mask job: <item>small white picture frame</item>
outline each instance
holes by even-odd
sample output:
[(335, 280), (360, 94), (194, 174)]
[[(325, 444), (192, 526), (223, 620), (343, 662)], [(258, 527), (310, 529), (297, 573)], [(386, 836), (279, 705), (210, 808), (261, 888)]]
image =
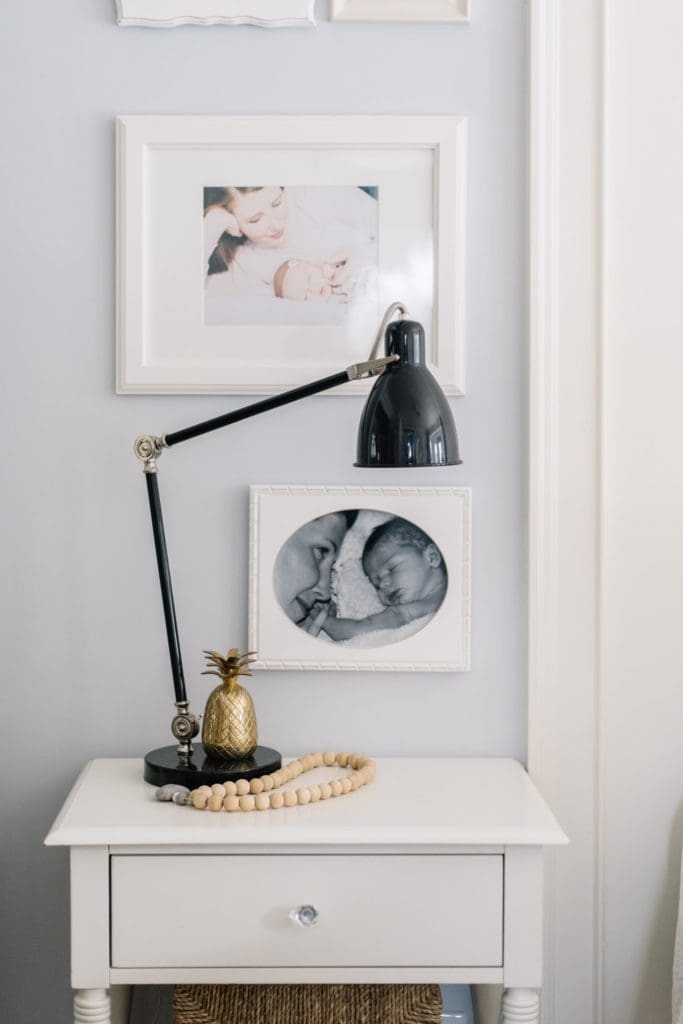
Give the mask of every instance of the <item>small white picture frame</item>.
[[(426, 330), (427, 365), (447, 395), (463, 395), (465, 390), (465, 292), (466, 118), (457, 116), (312, 116), (291, 117), (135, 116), (117, 118), (117, 392), (145, 394), (272, 394), (331, 375), (367, 358), (381, 318), (388, 305), (401, 301)], [(321, 303), (278, 294), (276, 275), (260, 261), (277, 254), (286, 263), (308, 259), (299, 234), (299, 249), (291, 236), (268, 250), (251, 237), (251, 220), (231, 229), (241, 234), (240, 265), (217, 261), (213, 230), (224, 244), (229, 231), (220, 225), (232, 209), (211, 207), (211, 195), (237, 193), (238, 212), (253, 192), (257, 203), (277, 190), (288, 198), (290, 228), (306, 220), (320, 247), (309, 259), (334, 282), (337, 256), (367, 250), (369, 238), (374, 252), (356, 279), (369, 286), (355, 289), (351, 301), (337, 293)], [(351, 218), (351, 192), (374, 197), (374, 230)], [(367, 394), (373, 382), (361, 379), (326, 394)], [(254, 258), (258, 269), (260, 294), (253, 293)], [(360, 239), (356, 250), (342, 246), (342, 238)], [(340, 205), (332, 195), (346, 194)], [(294, 192), (299, 196), (295, 220)], [(329, 253), (320, 251), (331, 240)]]
[(469, 22), (471, 17), (471, 0), (332, 0), (332, 19), (340, 21), (355, 21), (376, 22), (383, 21), (406, 22)]
[(258, 652), (257, 668), (271, 670), (457, 672), (469, 670), (471, 491), (461, 487), (277, 486), (251, 486), (250, 523), (249, 649)]
[(274, 28), (314, 26), (314, 0), (116, 0), (117, 21), (120, 26), (154, 28), (171, 28), (183, 25), (249, 25)]

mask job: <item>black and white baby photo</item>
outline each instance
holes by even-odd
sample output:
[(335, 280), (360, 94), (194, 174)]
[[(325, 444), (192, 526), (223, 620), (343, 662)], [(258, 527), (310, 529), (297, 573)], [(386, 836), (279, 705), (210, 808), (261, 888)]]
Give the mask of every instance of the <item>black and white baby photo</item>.
[(395, 643), (416, 633), (431, 621), (443, 602), (448, 584), (448, 570), (442, 553), (430, 536), (414, 523), (389, 513), (365, 509), (351, 509), (322, 515), (302, 525), (282, 546), (275, 561), (273, 583), (278, 602), (288, 618), (309, 635), (331, 643), (360, 647), (377, 647)]

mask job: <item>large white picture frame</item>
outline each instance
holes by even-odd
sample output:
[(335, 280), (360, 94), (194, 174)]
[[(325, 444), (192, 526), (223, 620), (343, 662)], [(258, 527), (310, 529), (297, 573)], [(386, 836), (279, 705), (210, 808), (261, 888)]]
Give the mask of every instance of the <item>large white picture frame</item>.
[[(466, 118), (460, 117), (318, 117), (130, 116), (117, 119), (117, 392), (122, 393), (273, 393), (318, 379), (367, 358), (380, 319), (388, 304), (401, 300), (426, 329), (428, 365), (447, 394), (464, 394)], [(227, 282), (229, 275), (211, 276), (202, 253), (206, 247), (206, 196), (233, 184), (231, 191), (273, 193), (302, 196), (342, 194), (351, 211), (351, 192), (375, 196), (374, 253), (367, 268), (371, 282), (362, 302), (347, 304), (344, 296), (325, 303), (284, 301), (271, 287), (265, 298), (218, 296), (208, 285)], [(367, 393), (371, 382), (357, 381), (328, 393)], [(338, 237), (331, 221), (323, 237)], [(280, 248), (283, 257), (296, 255)]]
[(436, 487), (290, 486), (258, 486), (251, 487), (250, 523), (249, 649), (258, 652), (258, 669), (455, 672), (469, 669), (471, 491), (467, 488)]
[(171, 28), (183, 25), (253, 25), (261, 27), (302, 27), (314, 25), (314, 0), (116, 0), (118, 24), (122, 26)]
[(417, 22), (470, 22), (471, 0), (332, 0), (332, 20), (349, 21), (394, 21)]

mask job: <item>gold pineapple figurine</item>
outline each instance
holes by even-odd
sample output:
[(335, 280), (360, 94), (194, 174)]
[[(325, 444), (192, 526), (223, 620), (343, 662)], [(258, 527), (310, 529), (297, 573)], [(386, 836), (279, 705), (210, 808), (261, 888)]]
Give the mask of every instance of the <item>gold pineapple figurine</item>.
[(236, 682), (239, 675), (252, 676), (246, 667), (253, 661), (255, 652), (241, 652), (232, 647), (224, 657), (217, 651), (204, 651), (209, 668), (201, 674), (218, 675), (222, 680), (222, 684), (214, 689), (208, 697), (203, 719), (202, 742), (209, 757), (231, 760), (240, 759), (251, 755), (257, 746), (257, 725), (254, 705), (249, 692)]

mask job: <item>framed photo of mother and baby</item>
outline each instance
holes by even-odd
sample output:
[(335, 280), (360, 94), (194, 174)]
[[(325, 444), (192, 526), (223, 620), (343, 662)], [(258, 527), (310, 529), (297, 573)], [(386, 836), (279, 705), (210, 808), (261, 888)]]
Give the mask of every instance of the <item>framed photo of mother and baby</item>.
[(249, 648), (259, 652), (257, 668), (276, 669), (423, 671), (463, 671), (469, 669), (471, 490), (453, 487), (252, 486), (251, 493)]
[[(367, 358), (382, 313), (393, 302), (402, 301), (426, 330), (428, 365), (447, 394), (464, 394), (464, 285), (466, 122), (463, 117), (292, 117), (130, 116), (117, 119), (117, 390), (121, 393), (274, 393), (325, 376)], [(367, 392), (372, 382), (358, 380), (330, 393)]]

